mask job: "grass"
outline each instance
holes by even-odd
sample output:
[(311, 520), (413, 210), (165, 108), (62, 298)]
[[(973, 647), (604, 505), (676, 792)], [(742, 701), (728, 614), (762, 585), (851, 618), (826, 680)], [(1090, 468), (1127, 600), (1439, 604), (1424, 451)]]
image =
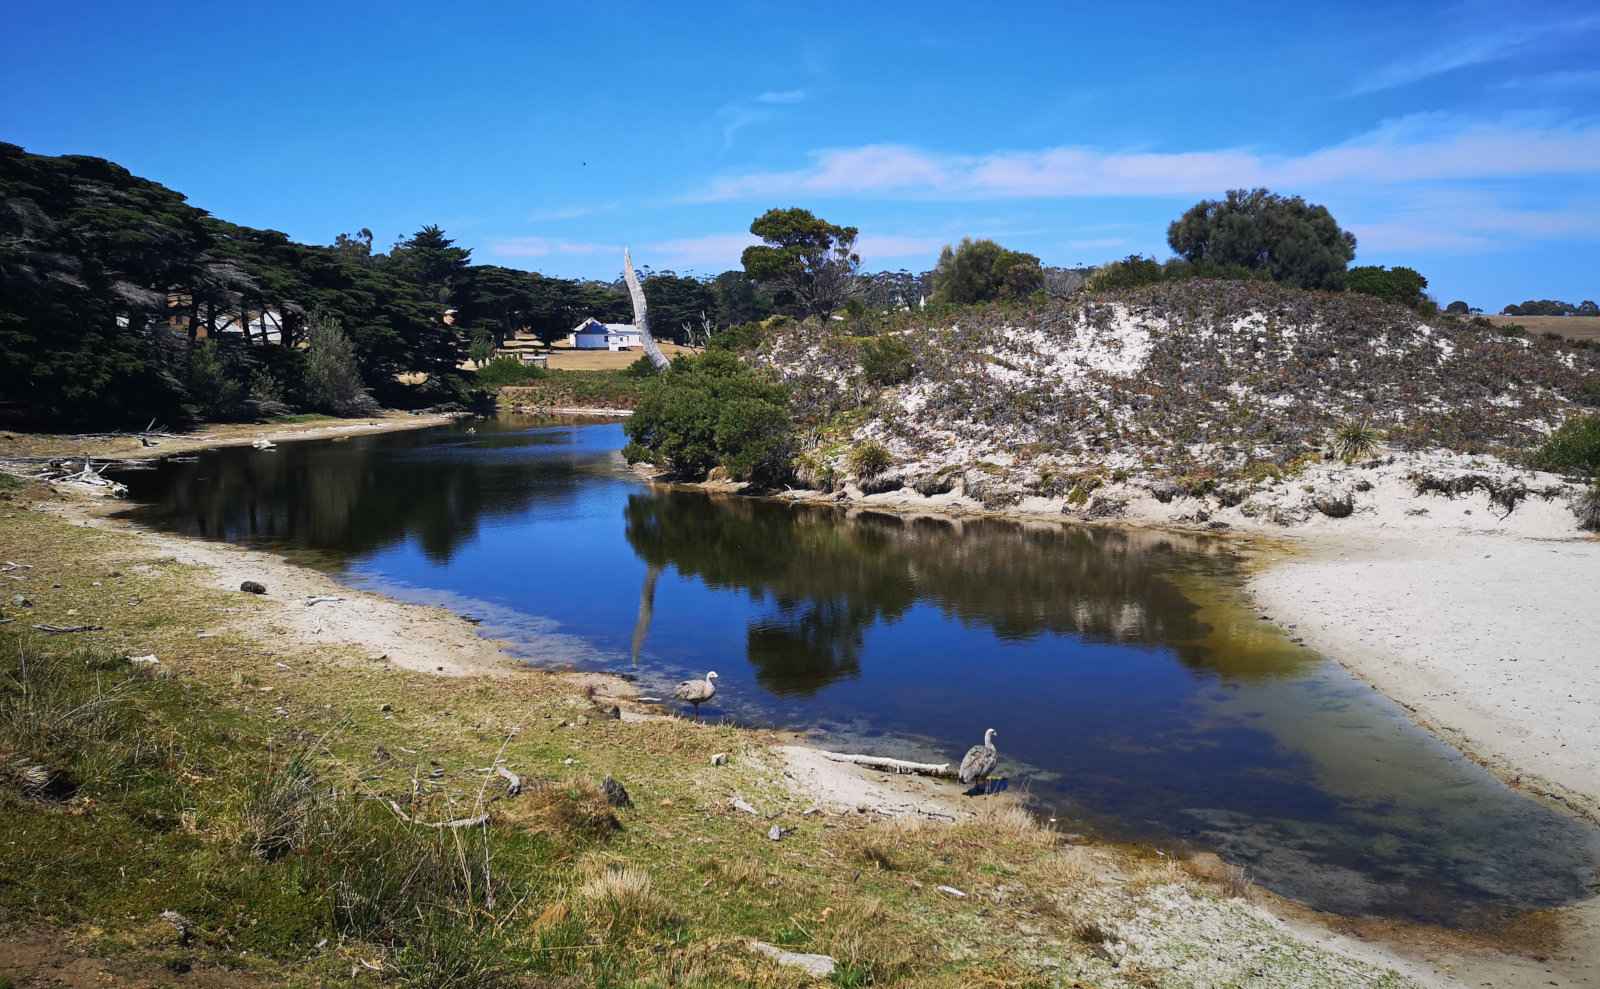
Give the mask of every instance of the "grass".
[(1331, 443), (1333, 453), (1348, 464), (1371, 456), (1377, 449), (1380, 437), (1377, 431), (1365, 420), (1351, 420), (1341, 424), (1335, 429)]
[(872, 440), (867, 440), (854, 447), (847, 456), (847, 467), (859, 479), (868, 480), (878, 477), (887, 471), (893, 463), (889, 450), (882, 444)]
[[(787, 788), (759, 733), (676, 720), (573, 722), (590, 701), (560, 676), (536, 671), (454, 681), (400, 670), (354, 650), (226, 631), (241, 615), (269, 618), (274, 602), (208, 589), (200, 571), (157, 556), (125, 533), (94, 530), (17, 503), (0, 504), (0, 558), (35, 564), (24, 585), (42, 622), (75, 610), (107, 631), (52, 639), (0, 625), (0, 766), (42, 766), (71, 785), (48, 789), (0, 777), (0, 913), (9, 923), (63, 930), (94, 953), (229, 969), (265, 983), (372, 984), (363, 962), (380, 965), (389, 984), (474, 989), (518, 985), (798, 987), (803, 980), (743, 948), (750, 937), (836, 958), (838, 986), (1051, 985), (1043, 960), (1091, 985), (1110, 976), (1108, 964), (1072, 938), (1073, 917), (1108, 923), (1142, 908), (1115, 879), (1139, 853), (1062, 847), (1056, 834), (1016, 807), (952, 827), (803, 812), (813, 799)], [(765, 835), (770, 824), (727, 808), (735, 791), (794, 828), (778, 843)], [(629, 786), (635, 808), (611, 809), (594, 786), (608, 772)], [(523, 777), (516, 797), (487, 769), (501, 761)], [(188, 917), (193, 937), (175, 945), (165, 910)], [(424, 825), (488, 813), (487, 827), (431, 828)], [(1194, 878), (1177, 878), (1191, 896), (1224, 896)], [(158, 654), (154, 673), (122, 657)], [(733, 753), (729, 766), (709, 767), (712, 752)], [(935, 891), (944, 883), (968, 892), (964, 901)], [(196, 627), (222, 631), (197, 640)]]
[(540, 379), (530, 384), (506, 386), (500, 389), (499, 400), (502, 405), (523, 405), (547, 408), (570, 407), (632, 409), (640, 399), (645, 379), (632, 375), (624, 369), (603, 371), (549, 371)]
[(1532, 455), (1533, 464), (1542, 469), (1560, 473), (1585, 477), (1600, 477), (1600, 414), (1590, 414), (1571, 417), (1549, 437)]

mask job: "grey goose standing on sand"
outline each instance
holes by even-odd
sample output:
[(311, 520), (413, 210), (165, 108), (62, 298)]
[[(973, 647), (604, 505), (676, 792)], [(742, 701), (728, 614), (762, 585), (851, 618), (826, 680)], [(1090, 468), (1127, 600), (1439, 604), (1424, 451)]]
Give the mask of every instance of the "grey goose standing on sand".
[(959, 768), (959, 778), (962, 784), (971, 784), (979, 780), (984, 780), (997, 766), (997, 751), (993, 743), (996, 732), (991, 728), (986, 730), (983, 744), (974, 746), (968, 751)]
[(715, 671), (706, 672), (705, 678), (698, 680), (693, 679), (684, 681), (678, 684), (674, 691), (674, 697), (679, 700), (688, 702), (693, 705), (697, 714), (700, 704), (712, 698), (717, 691), (713, 681), (719, 676)]

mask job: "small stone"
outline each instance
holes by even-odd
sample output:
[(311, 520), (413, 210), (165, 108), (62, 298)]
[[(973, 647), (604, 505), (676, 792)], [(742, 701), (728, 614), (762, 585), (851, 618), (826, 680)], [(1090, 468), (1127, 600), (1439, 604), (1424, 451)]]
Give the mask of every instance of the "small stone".
[(243, 592), (260, 595), (264, 595), (267, 591), (265, 585), (259, 582), (251, 580), (246, 580), (240, 583), (240, 590)]
[(780, 825), (774, 824), (767, 833), (767, 837), (774, 842), (779, 841), (783, 838), (786, 832)]
[(607, 713), (607, 717), (613, 720), (622, 720), (622, 713), (619, 705), (613, 705)]
[(380, 712), (388, 713), (393, 711), (393, 706), (389, 703), (383, 703), (380, 707)]
[(632, 807), (632, 801), (625, 787), (608, 774), (602, 782), (600, 788), (610, 806), (624, 808)]
[(715, 753), (710, 758), (710, 764), (713, 766), (722, 766), (728, 764), (728, 757), (727, 753)]
[(954, 887), (946, 885), (940, 885), (936, 887), (938, 891), (957, 898), (966, 898), (968, 894)]
[(778, 947), (761, 941), (750, 941), (749, 946), (752, 950), (773, 960), (779, 965), (802, 969), (812, 976), (823, 979), (828, 978), (834, 973), (837, 962), (830, 956), (819, 954), (789, 952)]
[(30, 608), (34, 606), (31, 600), (21, 594), (15, 594), (12, 599), (12, 603), (17, 607)]

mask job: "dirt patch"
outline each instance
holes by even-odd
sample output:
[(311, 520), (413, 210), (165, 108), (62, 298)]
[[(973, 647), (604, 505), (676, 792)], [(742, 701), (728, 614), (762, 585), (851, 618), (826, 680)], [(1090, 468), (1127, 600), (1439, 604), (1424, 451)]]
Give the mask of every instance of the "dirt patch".
[(23, 989), (46, 986), (55, 989), (103, 989), (108, 986), (126, 989), (155, 989), (176, 984), (221, 989), (278, 985), (280, 981), (199, 961), (178, 947), (159, 958), (104, 957), (77, 943), (61, 932), (37, 929), (26, 931), (9, 931), (0, 938), (0, 983)]

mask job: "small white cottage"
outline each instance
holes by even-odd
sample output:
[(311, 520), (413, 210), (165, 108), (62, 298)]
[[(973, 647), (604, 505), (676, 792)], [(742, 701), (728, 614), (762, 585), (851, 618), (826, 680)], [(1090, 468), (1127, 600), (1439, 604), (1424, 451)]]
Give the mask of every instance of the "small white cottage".
[(569, 342), (575, 349), (604, 349), (612, 351), (624, 351), (643, 346), (642, 335), (633, 324), (604, 324), (593, 318), (587, 318), (575, 328), (569, 336)]

